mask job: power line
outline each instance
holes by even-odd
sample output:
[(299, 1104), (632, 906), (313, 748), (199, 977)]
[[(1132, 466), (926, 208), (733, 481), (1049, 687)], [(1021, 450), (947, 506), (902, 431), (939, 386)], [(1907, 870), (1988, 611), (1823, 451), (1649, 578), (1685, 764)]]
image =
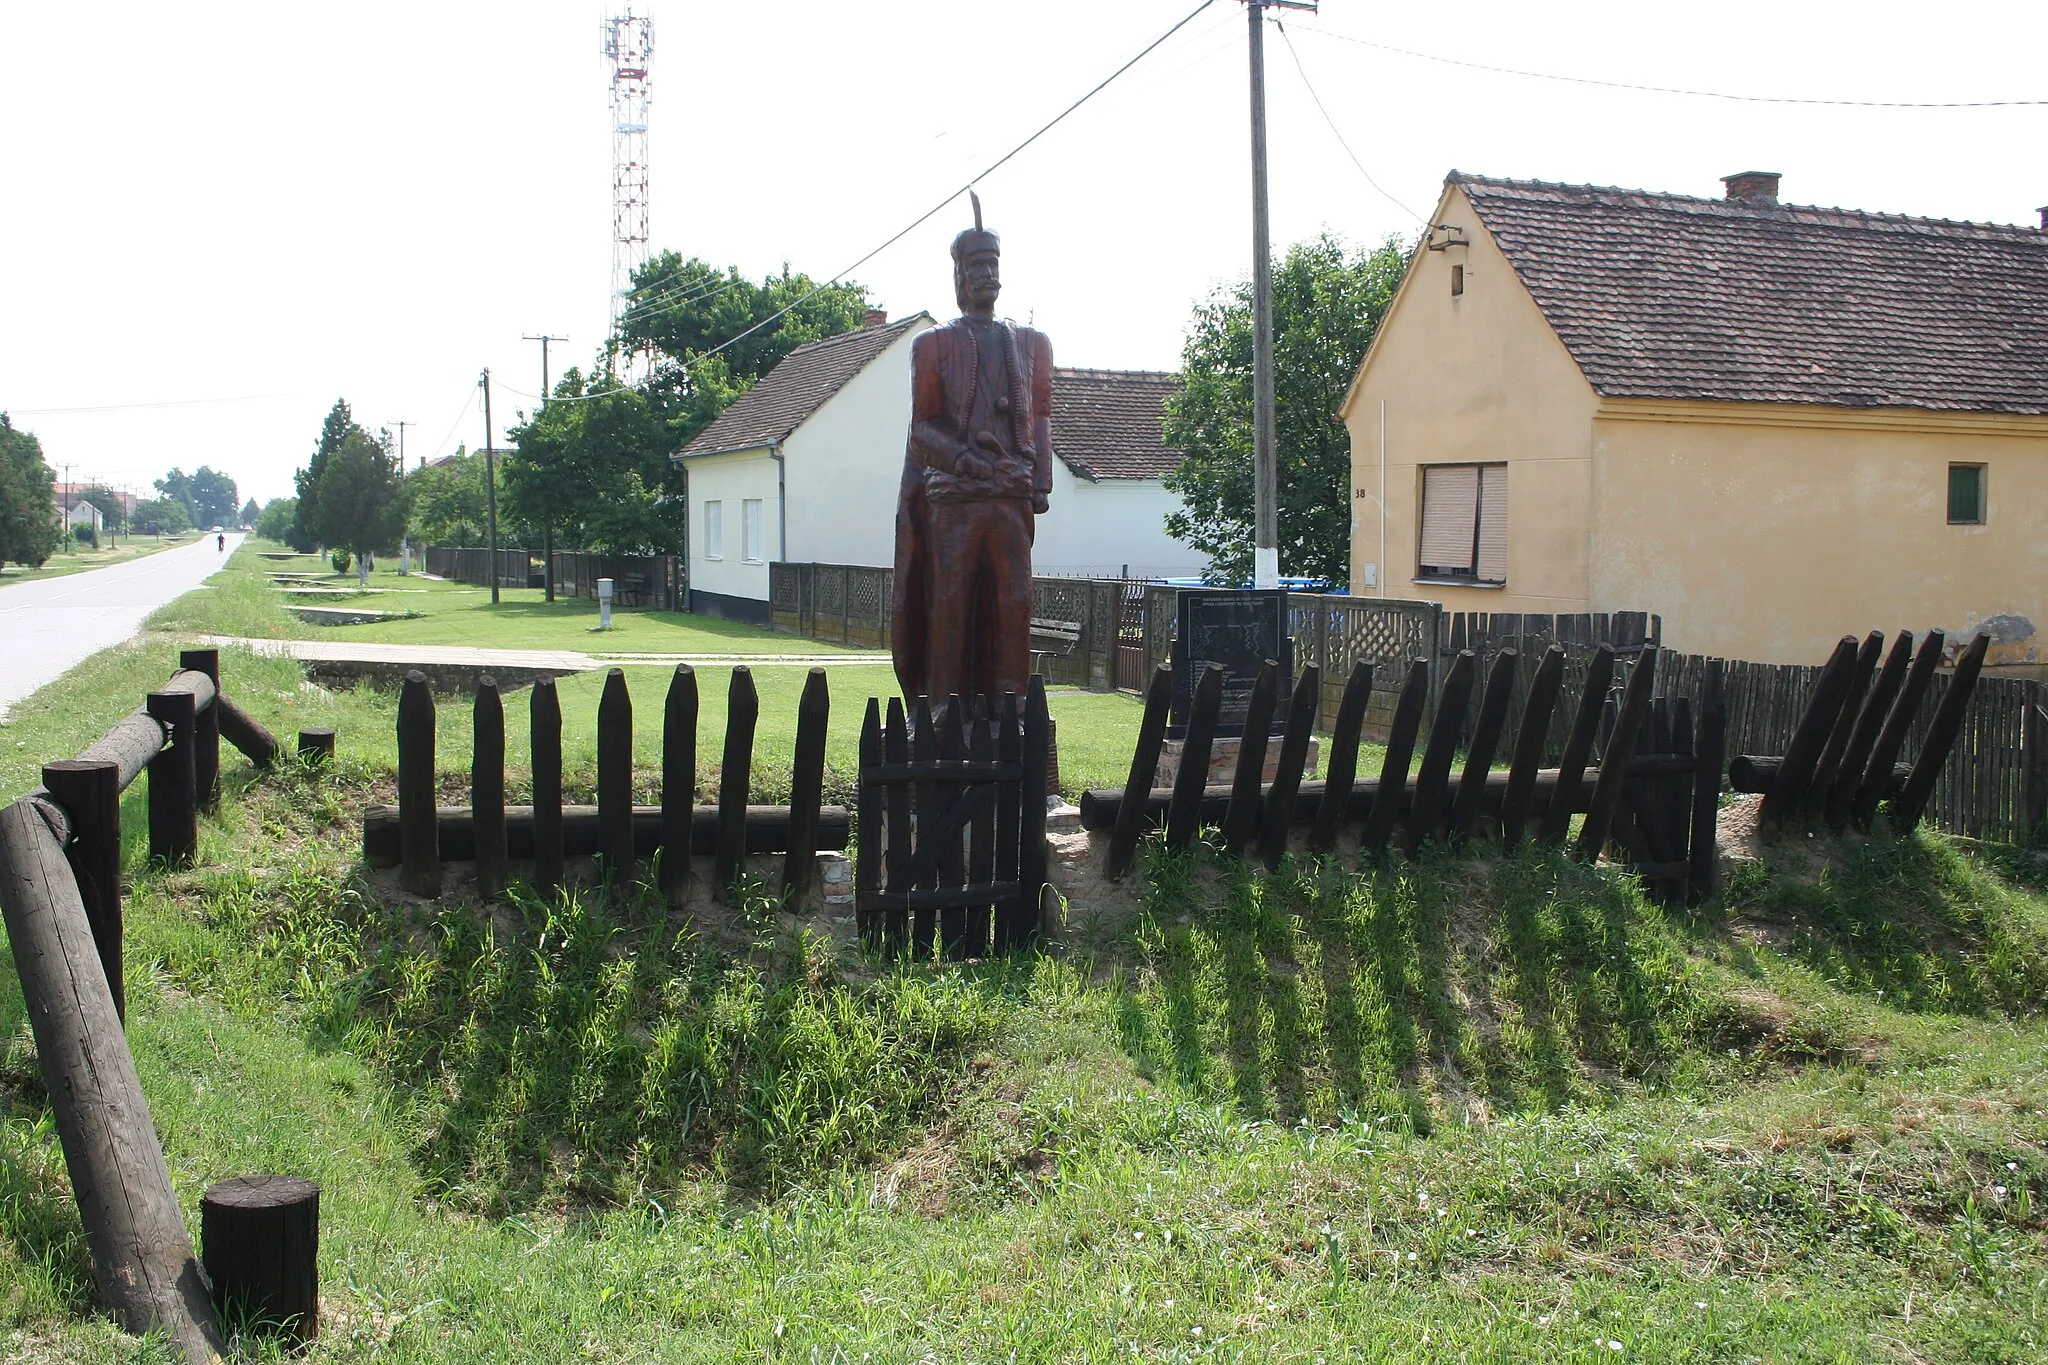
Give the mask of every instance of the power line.
[(1423, 61), (1512, 76), (1636, 92), (1665, 94), (1746, 103), (1862, 108), (1925, 109), (1963, 109), (2048, 106), (2048, 99), (1957, 101), (1896, 101), (1748, 95), (1617, 81), (1512, 68), (1458, 59), (1368, 40), (1307, 24), (1303, 31)]
[(473, 385), (465, 395), (465, 399), (444, 436), (436, 445), (433, 456), (426, 458), (435, 459), (440, 457), (462, 422), (469, 414), (473, 407), (480, 405), (480, 396)]
[(869, 252), (804, 295), (724, 341), (690, 359), (691, 365), (712, 357), (777, 320), (839, 282), (942, 211), (955, 200), (1042, 137), (1203, 12), (1215, 0), (1200, 0), (1193, 10), (1014, 147)]
[(1416, 220), (1417, 224), (1428, 227), (1427, 220), (1379, 184), (1350, 146), (1327, 109), (1307, 74), (1285, 24), (1276, 22), (1275, 26), (1279, 31), (1288, 49), (1289, 54), (1304, 85), (1333, 135), (1366, 182), (1381, 196)]

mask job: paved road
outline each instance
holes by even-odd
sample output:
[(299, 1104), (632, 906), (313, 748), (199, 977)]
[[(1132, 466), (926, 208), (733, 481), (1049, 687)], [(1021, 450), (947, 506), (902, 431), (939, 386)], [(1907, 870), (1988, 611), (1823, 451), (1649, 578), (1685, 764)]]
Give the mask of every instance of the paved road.
[(0, 587), (0, 717), (17, 702), (95, 652), (133, 637), (149, 613), (181, 596), (221, 568), (243, 537), (229, 534), (226, 555), (217, 550), (211, 534), (192, 544), (101, 569)]

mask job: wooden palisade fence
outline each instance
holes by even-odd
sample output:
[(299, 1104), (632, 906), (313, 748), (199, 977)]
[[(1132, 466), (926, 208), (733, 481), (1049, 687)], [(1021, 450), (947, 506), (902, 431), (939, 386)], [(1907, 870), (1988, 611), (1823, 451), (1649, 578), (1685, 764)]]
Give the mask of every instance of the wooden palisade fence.
[(633, 879), (643, 858), (655, 860), (659, 888), (678, 904), (688, 890), (692, 854), (714, 858), (710, 895), (721, 902), (733, 893), (748, 854), (783, 853), (780, 893), (787, 903), (806, 891), (819, 850), (845, 850), (852, 828), (846, 808), (822, 804), (829, 697), (824, 668), (811, 668), (800, 698), (791, 805), (748, 804), (758, 700), (750, 669), (738, 665), (730, 674), (723, 759), (716, 805), (699, 808), (694, 804), (699, 700), (696, 673), (685, 663), (672, 674), (662, 714), (662, 778), (659, 805), (632, 804), (633, 708), (623, 669), (609, 669), (598, 708), (596, 804), (563, 805), (561, 705), (553, 679), (538, 680), (529, 701), (533, 788), (531, 805), (506, 805), (503, 704), (494, 678), (480, 678), (472, 712), (471, 805), (445, 808), (435, 805), (436, 706), (427, 678), (416, 670), (403, 683), (398, 716), (399, 805), (369, 807), (363, 818), (363, 857), (374, 867), (400, 866), (402, 887), (418, 896), (440, 895), (444, 861), (475, 861), (479, 894), (492, 898), (506, 889), (511, 859), (532, 860), (534, 887), (546, 893), (561, 883), (568, 856), (596, 856), (604, 876), (622, 885)]
[[(223, 736), (261, 768), (279, 760), (278, 742), (221, 691), (218, 652), (184, 651), (179, 672), (75, 759), (45, 765), (43, 786), (0, 811), (0, 904), (103, 1303), (130, 1332), (165, 1332), (191, 1362), (209, 1361), (223, 1348), (210, 1287), (184, 1224), (126, 1040), (121, 891), (121, 794), (145, 772), (150, 859), (174, 866), (190, 864), (198, 848), (198, 814), (219, 802), (220, 742)], [(233, 1256), (239, 1249), (225, 1243), (208, 1251)]]
[[(1205, 786), (1224, 676), (1213, 664), (1196, 685), (1178, 780), (1171, 789), (1153, 789), (1172, 689), (1170, 668), (1154, 673), (1127, 786), (1083, 794), (1083, 826), (1112, 832), (1106, 870), (1115, 877), (1128, 870), (1144, 830), (1159, 827), (1169, 848), (1187, 848), (1202, 825), (1216, 825), (1226, 854), (1241, 855), (1253, 846), (1268, 868), (1278, 868), (1292, 826), (1306, 826), (1311, 850), (1329, 851), (1346, 825), (1356, 824), (1361, 851), (1380, 855), (1396, 843), (1410, 854), (1432, 840), (1457, 845), (1485, 837), (1511, 847), (1527, 839), (1562, 845), (1575, 815), (1585, 815), (1574, 848), (1588, 858), (1610, 849), (1664, 897), (1696, 900), (1712, 889), (1715, 861), (1714, 815), (1721, 787), (1725, 716), (1718, 670), (1710, 670), (1697, 714), (1689, 699), (1653, 699), (1659, 649), (1641, 647), (1617, 706), (1610, 695), (1618, 664), (1614, 647), (1603, 643), (1592, 654), (1558, 767), (1542, 767), (1554, 714), (1564, 697), (1566, 649), (1550, 646), (1517, 698), (1517, 650), (1500, 648), (1480, 680), (1479, 656), (1469, 648), (1456, 655), (1431, 703), (1428, 660), (1412, 659), (1403, 680), (1380, 773), (1361, 780), (1357, 762), (1375, 665), (1354, 663), (1340, 703), (1324, 781), (1302, 780), (1309, 738), (1315, 724), (1321, 670), (1303, 666), (1285, 712), (1276, 776), (1269, 786), (1261, 778), (1271, 720), (1279, 711), (1277, 664), (1268, 663), (1255, 683), (1233, 783)], [(1510, 698), (1521, 700), (1521, 723), (1509, 737)], [(1506, 772), (1494, 770), (1496, 755), (1508, 758)], [(1477, 690), (1477, 718), (1465, 726)]]
[(1797, 823), (1823, 823), (1837, 832), (1850, 825), (1867, 829), (1883, 803), (1895, 827), (1912, 828), (1925, 816), (1941, 773), (1959, 737), (1982, 672), (1991, 637), (1978, 633), (1963, 650), (1911, 763), (1901, 761), (1944, 654), (1944, 633), (1936, 629), (1924, 635), (1916, 651), (1911, 632), (1901, 631), (1887, 654), (1882, 632), (1872, 632), (1862, 643), (1845, 635), (1818, 674), (1783, 755), (1740, 756), (1731, 764), (1730, 783), (1736, 790), (1764, 794), (1758, 821), (1766, 839)]

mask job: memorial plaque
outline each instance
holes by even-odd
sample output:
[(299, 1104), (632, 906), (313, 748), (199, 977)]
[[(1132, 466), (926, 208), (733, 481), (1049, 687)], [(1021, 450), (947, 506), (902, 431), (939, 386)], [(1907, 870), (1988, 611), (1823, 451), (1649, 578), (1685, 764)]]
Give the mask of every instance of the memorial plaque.
[(1173, 651), (1174, 687), (1171, 723), (1178, 728), (1188, 724), (1195, 681), (1201, 668), (1211, 662), (1225, 669), (1219, 735), (1241, 734), (1251, 691), (1264, 662), (1270, 658), (1280, 664), (1280, 697), (1284, 701), (1293, 687), (1292, 651), (1288, 628), (1288, 593), (1283, 590), (1185, 590), (1177, 593), (1177, 635)]

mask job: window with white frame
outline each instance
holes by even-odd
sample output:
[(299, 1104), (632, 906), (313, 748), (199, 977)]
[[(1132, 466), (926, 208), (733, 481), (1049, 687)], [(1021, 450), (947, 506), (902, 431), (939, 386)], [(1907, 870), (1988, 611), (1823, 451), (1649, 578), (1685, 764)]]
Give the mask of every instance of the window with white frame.
[(1504, 463), (1424, 466), (1417, 577), (1424, 580), (1462, 580), (1490, 584), (1505, 584), (1507, 535), (1507, 467)]
[(745, 499), (743, 503), (743, 560), (749, 563), (759, 563), (764, 561), (763, 499)]
[(704, 503), (704, 558), (710, 560), (723, 560), (723, 531), (722, 500), (709, 500)]

